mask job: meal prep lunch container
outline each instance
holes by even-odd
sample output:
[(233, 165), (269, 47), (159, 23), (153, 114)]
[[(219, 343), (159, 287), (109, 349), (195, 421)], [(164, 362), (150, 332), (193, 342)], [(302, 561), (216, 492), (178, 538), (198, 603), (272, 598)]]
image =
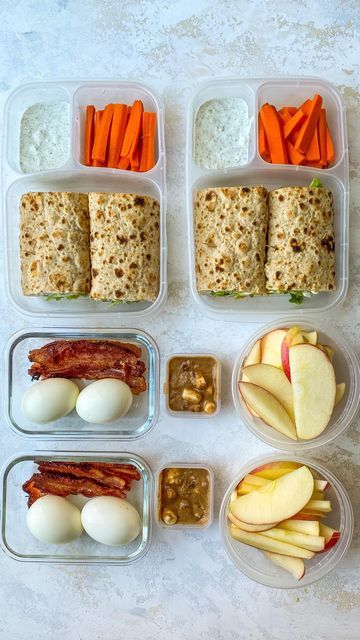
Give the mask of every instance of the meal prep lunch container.
[[(164, 529), (169, 530), (189, 529), (195, 530), (208, 528), (212, 524), (214, 517), (214, 472), (208, 465), (201, 463), (183, 463), (171, 462), (161, 467), (156, 476), (156, 493), (155, 516), (157, 524)], [(164, 470), (173, 468), (186, 469), (204, 469), (208, 472), (209, 478), (209, 489), (210, 505), (209, 520), (204, 524), (181, 524), (168, 525), (163, 522), (160, 516), (161, 500), (160, 498), (161, 494), (161, 477)]]
[[(187, 180), (190, 280), (192, 294), (202, 313), (213, 319), (247, 322), (264, 320), (283, 313), (312, 314), (329, 311), (339, 306), (345, 299), (348, 287), (349, 219), (349, 173), (345, 107), (340, 94), (334, 86), (322, 79), (311, 77), (282, 77), (269, 80), (229, 78), (212, 80), (197, 88), (189, 104), (187, 124)], [(308, 186), (313, 178), (320, 179), (325, 188), (330, 189), (334, 195), (335, 225), (336, 288), (335, 292), (323, 292), (305, 298), (300, 308), (296, 305), (289, 303), (288, 295), (255, 296), (238, 299), (200, 294), (197, 290), (195, 273), (194, 206), (196, 192), (203, 188), (234, 186), (263, 186), (269, 190), (289, 186)], [(258, 111), (264, 103), (269, 102), (278, 108), (287, 104), (299, 105), (307, 98), (311, 97), (316, 93), (322, 94), (335, 149), (335, 162), (329, 169), (317, 169), (302, 166), (270, 164), (259, 156), (257, 143)], [(198, 110), (206, 101), (223, 98), (241, 98), (247, 103), (250, 128), (247, 163), (219, 170), (204, 170), (197, 165), (194, 158), (195, 136), (195, 121)]]
[[(221, 361), (217, 356), (211, 353), (188, 353), (184, 354), (176, 353), (171, 356), (167, 361), (166, 366), (166, 379), (163, 385), (164, 401), (164, 407), (166, 411), (170, 416), (178, 418), (188, 418), (201, 419), (205, 418), (209, 419), (218, 415), (221, 407)], [(183, 411), (175, 411), (170, 408), (169, 403), (169, 366), (171, 361), (175, 358), (200, 358), (205, 357), (211, 358), (214, 360), (216, 368), (216, 392), (215, 397), (216, 405), (216, 409), (213, 413), (209, 414), (205, 412)]]
[[(151, 505), (153, 486), (152, 472), (147, 463), (139, 456), (129, 453), (110, 454), (105, 452), (59, 452), (40, 451), (18, 455), (11, 458), (5, 463), (1, 474), (2, 496), (1, 521), (1, 545), (6, 554), (16, 560), (28, 562), (42, 562), (46, 563), (120, 565), (130, 564), (144, 556), (150, 546), (152, 530), (152, 520)], [(26, 495), (22, 489), (22, 485), (36, 470), (35, 460), (45, 460), (75, 462), (100, 462), (131, 464), (137, 467), (141, 475), (141, 480), (133, 483), (132, 488), (127, 497), (128, 501), (138, 510), (143, 523), (141, 533), (132, 543), (122, 546), (107, 546), (99, 543), (89, 537), (85, 532), (75, 541), (60, 545), (42, 543), (33, 537), (27, 527), (26, 516), (28, 509)]]
[[(136, 329), (103, 329), (99, 331), (84, 329), (44, 329), (22, 330), (13, 335), (8, 343), (5, 354), (4, 409), (6, 420), (12, 430), (21, 436), (45, 439), (88, 439), (127, 440), (136, 439), (147, 434), (157, 421), (159, 405), (159, 355), (156, 343), (147, 333)], [(49, 342), (68, 339), (87, 339), (92, 340), (103, 339), (133, 342), (142, 349), (142, 358), (146, 366), (145, 377), (147, 384), (147, 390), (137, 396), (133, 395), (133, 403), (128, 413), (113, 423), (98, 425), (86, 422), (79, 417), (75, 410), (70, 414), (50, 424), (41, 425), (29, 422), (21, 412), (21, 399), (24, 392), (34, 384), (28, 374), (29, 365), (28, 354), (31, 349), (38, 348)]]
[[(232, 394), (235, 407), (241, 419), (255, 436), (270, 446), (282, 450), (296, 452), (304, 452), (329, 443), (342, 433), (349, 425), (356, 415), (359, 406), (360, 396), (360, 375), (359, 362), (356, 354), (338, 332), (321, 320), (307, 321), (299, 315), (283, 317), (264, 326), (253, 334), (241, 350), (234, 365), (232, 377)], [(345, 382), (346, 386), (345, 395), (334, 410), (330, 421), (323, 433), (311, 440), (303, 440), (293, 441), (265, 423), (259, 418), (255, 417), (247, 410), (240, 397), (238, 390), (238, 384), (244, 360), (257, 340), (273, 330), (290, 327), (294, 325), (307, 331), (317, 330), (320, 343), (328, 345), (335, 350), (333, 363), (337, 382)]]
[[(58, 319), (68, 322), (114, 318), (119, 322), (129, 322), (135, 318), (145, 318), (159, 311), (166, 298), (167, 280), (166, 262), (167, 258), (166, 227), (166, 169), (164, 131), (164, 112), (161, 100), (151, 89), (142, 84), (128, 81), (75, 81), (35, 82), (18, 87), (9, 97), (5, 109), (5, 129), (3, 185), (4, 200), (3, 204), (6, 247), (6, 288), (9, 301), (19, 313), (39, 323), (45, 315), (55, 325)], [(72, 300), (50, 301), (40, 296), (23, 296), (21, 288), (19, 237), (19, 205), (21, 197), (25, 192), (47, 191), (133, 193), (154, 197), (160, 204), (160, 286), (157, 301), (116, 304), (95, 301), (80, 297)], [(86, 105), (93, 104), (97, 110), (112, 102), (132, 103), (136, 99), (142, 99), (145, 109), (156, 112), (157, 118), (156, 165), (149, 171), (142, 173), (109, 168), (98, 168), (85, 166), (83, 157), (85, 116)], [(29, 174), (21, 173), (19, 154), (20, 124), (23, 113), (30, 106), (39, 102), (51, 102), (56, 100), (67, 101), (70, 106), (70, 155), (65, 164), (55, 169)]]
[[(266, 586), (287, 589), (307, 586), (325, 576), (338, 564), (348, 551), (352, 539), (354, 524), (353, 509), (347, 493), (341, 483), (332, 472), (322, 465), (295, 455), (290, 457), (285, 455), (270, 455), (265, 457), (258, 457), (249, 462), (237, 473), (236, 478), (230, 485), (225, 494), (221, 505), (219, 519), (220, 530), (226, 552), (235, 565), (248, 577)], [(328, 514), (324, 523), (341, 531), (341, 535), (336, 545), (327, 551), (317, 554), (310, 560), (305, 560), (306, 572), (303, 578), (297, 581), (288, 573), (268, 560), (260, 550), (236, 541), (231, 537), (227, 520), (227, 509), (231, 494), (243, 477), (263, 464), (289, 460), (306, 465), (316, 472), (318, 476), (329, 481), (331, 487), (325, 492), (332, 504), (332, 512)]]

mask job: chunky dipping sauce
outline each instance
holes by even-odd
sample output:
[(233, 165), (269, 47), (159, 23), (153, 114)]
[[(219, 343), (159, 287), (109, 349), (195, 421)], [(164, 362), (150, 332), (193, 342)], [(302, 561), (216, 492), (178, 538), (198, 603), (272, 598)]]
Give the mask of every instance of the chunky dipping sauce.
[(193, 468), (167, 468), (162, 471), (160, 476), (158, 502), (159, 506), (159, 520), (168, 526), (179, 525), (193, 525), (204, 526), (209, 522), (210, 514), (210, 479), (208, 469), (195, 467)]
[(196, 356), (192, 357), (184, 356), (176, 356), (170, 359), (168, 366), (168, 382), (167, 380), (169, 409), (173, 411), (213, 414), (217, 410), (218, 384), (218, 366), (216, 360), (209, 356)]
[(202, 169), (213, 170), (244, 164), (248, 161), (248, 147), (250, 126), (247, 103), (241, 98), (212, 99), (201, 105), (197, 113), (195, 121), (195, 161)]
[(56, 168), (64, 164), (69, 156), (70, 148), (70, 105), (64, 101), (57, 102), (41, 103), (32, 104), (23, 114), (20, 127), (20, 167), (23, 173), (29, 173)]

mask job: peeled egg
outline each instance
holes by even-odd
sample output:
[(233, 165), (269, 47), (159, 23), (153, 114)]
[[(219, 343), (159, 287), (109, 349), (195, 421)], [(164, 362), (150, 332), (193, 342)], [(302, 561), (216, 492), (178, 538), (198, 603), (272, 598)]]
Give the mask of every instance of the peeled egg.
[(46, 495), (37, 499), (28, 510), (27, 515), (27, 525), (32, 535), (37, 539), (43, 542), (56, 544), (69, 542), (76, 539), (81, 536), (83, 529), (80, 509), (73, 505), (65, 498), (53, 495)]
[(140, 533), (142, 525), (140, 516), (138, 512), (130, 503), (123, 499), (110, 496), (92, 498), (83, 508), (81, 514), (82, 525), (89, 536), (103, 544), (113, 546), (124, 545), (129, 543), (135, 539)]
[(77, 399), (76, 406), (76, 411), (83, 420), (90, 423), (103, 424), (111, 422), (125, 415), (130, 408), (133, 400), (131, 389), (127, 384), (119, 380), (110, 378), (96, 381), (81, 391)]
[(21, 409), (26, 418), (30, 421), (36, 424), (44, 424), (52, 422), (68, 414), (74, 409), (79, 392), (77, 385), (73, 381), (63, 378), (51, 378), (39, 382), (32, 386), (24, 393), (21, 403)]

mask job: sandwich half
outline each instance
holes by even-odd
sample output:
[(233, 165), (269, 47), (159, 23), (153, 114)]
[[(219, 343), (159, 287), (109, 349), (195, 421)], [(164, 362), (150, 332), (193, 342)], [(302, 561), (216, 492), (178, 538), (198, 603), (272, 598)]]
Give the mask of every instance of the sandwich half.
[(197, 192), (195, 206), (195, 224), (196, 278), (198, 292), (220, 296), (228, 296), (241, 297), (249, 295), (261, 295), (266, 293), (265, 274), (265, 254), (268, 211), (267, 206), (267, 191), (263, 186), (255, 187), (226, 187), (205, 189)]

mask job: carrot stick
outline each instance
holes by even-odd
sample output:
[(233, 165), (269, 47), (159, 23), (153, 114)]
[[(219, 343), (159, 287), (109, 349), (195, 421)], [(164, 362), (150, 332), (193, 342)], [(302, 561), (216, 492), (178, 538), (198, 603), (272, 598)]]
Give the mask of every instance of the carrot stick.
[(290, 106), (287, 106), (283, 107), (283, 109), (289, 112), (291, 116), (295, 115), (298, 110), (298, 108), (296, 107)]
[(92, 159), (102, 162), (106, 162), (106, 156), (107, 152), (108, 142), (114, 109), (114, 104), (110, 104), (105, 107), (99, 128), (95, 136), (94, 144), (92, 154)]
[(140, 165), (139, 170), (143, 172), (151, 169), (155, 164), (155, 145), (156, 123), (156, 113), (152, 112), (144, 112), (142, 115), (142, 145), (140, 157)]
[(320, 151), (320, 161), (325, 168), (327, 165), (327, 136), (326, 113), (326, 109), (321, 109), (320, 115), (317, 127), (318, 128), (318, 132)]
[(307, 115), (309, 115), (312, 101), (310, 100), (312, 99), (308, 99), (301, 105), (300, 105), (299, 109), (300, 109)]
[(311, 102), (311, 104), (308, 116), (301, 127), (298, 137), (295, 144), (295, 148), (305, 154), (309, 146), (319, 119), (321, 110), (322, 102), (322, 97), (318, 94), (316, 94)]
[(297, 129), (298, 129), (307, 117), (305, 113), (300, 109), (299, 109), (284, 126), (283, 133), (284, 133), (284, 137), (285, 139), (289, 138), (292, 133)]
[(318, 128), (316, 127), (312, 138), (310, 144), (306, 153), (306, 157), (308, 162), (319, 162), (320, 160), (320, 151), (318, 135)]
[(297, 150), (294, 146), (290, 141), (291, 140), (286, 140), (286, 145), (289, 161), (291, 164), (296, 165), (302, 165), (306, 164), (307, 160), (306, 156)]
[(335, 152), (334, 145), (332, 140), (330, 131), (328, 125), (326, 125), (327, 131), (327, 162), (331, 164), (334, 160), (335, 156)]
[(131, 159), (130, 158), (130, 163), (131, 171), (139, 171), (140, 161), (140, 148), (139, 150), (140, 144), (140, 140), (139, 143), (135, 150), (135, 151)]
[(259, 154), (265, 161), (269, 162), (271, 161), (270, 156), (269, 148), (264, 128), (261, 117), (259, 111), (258, 118), (258, 148)]
[(124, 104), (114, 104), (113, 117), (111, 126), (109, 148), (108, 163), (108, 167), (116, 167), (120, 158), (120, 153), (126, 129), (128, 116), (127, 115), (128, 107)]
[(94, 123), (95, 107), (92, 105), (88, 105), (86, 108), (85, 133), (85, 137), (84, 160), (86, 166), (91, 166), (91, 156), (93, 144), (94, 136)]
[(125, 134), (121, 150), (121, 155), (129, 158), (130, 159), (133, 155), (137, 146), (140, 137), (142, 120), (143, 106), (141, 100), (136, 100), (133, 104), (131, 110), (129, 120), (127, 125)]
[(125, 170), (129, 168), (130, 164), (130, 159), (126, 157), (122, 156), (121, 156), (116, 168)]
[(271, 161), (272, 163), (281, 164), (285, 164), (288, 162), (286, 149), (280, 118), (274, 106), (266, 103), (261, 108), (260, 113), (265, 132), (269, 146)]
[(290, 121), (292, 117), (291, 115), (285, 107), (278, 112), (278, 114), (279, 116), (284, 127), (286, 123)]
[[(94, 138), (95, 138), (97, 134), (100, 127), (100, 125), (103, 113), (103, 109), (95, 112), (94, 117)], [(92, 160), (92, 166), (97, 167), (104, 167), (106, 163), (96, 160)]]

